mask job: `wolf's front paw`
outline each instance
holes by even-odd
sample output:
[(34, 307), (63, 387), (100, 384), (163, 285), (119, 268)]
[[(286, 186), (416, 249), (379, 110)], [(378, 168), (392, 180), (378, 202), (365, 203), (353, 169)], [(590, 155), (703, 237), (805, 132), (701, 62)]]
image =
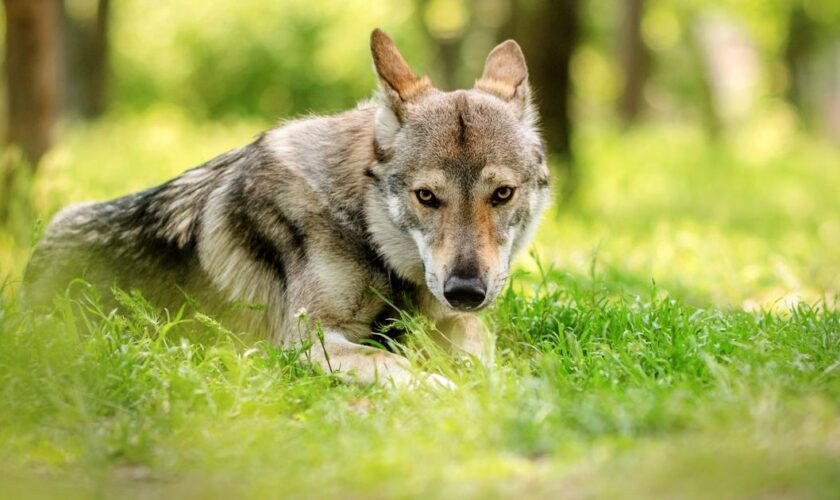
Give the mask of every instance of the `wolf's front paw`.
[(436, 388), (440, 388), (450, 390), (454, 390), (458, 387), (456, 384), (447, 378), (441, 375), (432, 373), (421, 373), (420, 376), (422, 383), (428, 386)]
[(394, 387), (403, 387), (412, 389), (427, 388), (453, 390), (457, 388), (456, 384), (444, 376), (433, 373), (422, 372), (415, 374), (406, 373), (402, 376), (394, 377), (390, 379)]
[(459, 366), (466, 368), (474, 368), (478, 367), (491, 368), (495, 366), (495, 357), (492, 355), (477, 355), (463, 352), (453, 357)]

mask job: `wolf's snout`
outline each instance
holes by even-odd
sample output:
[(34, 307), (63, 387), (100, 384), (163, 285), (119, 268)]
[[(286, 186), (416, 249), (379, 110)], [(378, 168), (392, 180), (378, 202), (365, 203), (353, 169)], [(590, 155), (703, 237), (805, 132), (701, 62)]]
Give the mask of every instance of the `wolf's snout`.
[(466, 310), (474, 309), (484, 302), (486, 294), (486, 287), (483, 281), (477, 277), (465, 277), (452, 274), (446, 281), (444, 287), (444, 297), (451, 306), (457, 309)]

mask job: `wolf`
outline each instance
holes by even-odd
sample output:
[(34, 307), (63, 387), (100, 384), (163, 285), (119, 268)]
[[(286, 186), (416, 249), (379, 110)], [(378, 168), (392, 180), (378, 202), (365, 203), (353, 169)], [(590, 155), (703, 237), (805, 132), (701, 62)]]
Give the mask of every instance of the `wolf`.
[[(308, 346), (307, 360), (357, 382), (401, 386), (432, 382), (449, 387), (453, 383), (438, 374), (413, 372), (404, 356), (362, 343), (373, 333), (371, 325), (394, 305), (410, 304), (435, 323), (436, 339), (450, 353), (492, 363), (495, 338), (475, 312), (491, 304), (505, 286), (513, 257), (529, 242), (550, 199), (549, 173), (523, 54), (515, 40), (505, 41), (489, 52), (482, 75), (471, 89), (446, 92), (434, 87), (428, 77), (416, 76), (387, 34), (377, 28), (371, 33), (370, 46), (379, 88), (372, 99), (337, 115), (297, 119), (259, 135), (253, 143), (223, 154), (157, 187), (106, 202), (74, 204), (58, 212), (49, 223), (26, 268), (23, 295), (27, 304), (46, 304), (72, 280), (81, 277), (97, 288), (137, 289), (155, 306), (177, 308), (188, 294), (209, 311), (228, 310), (233, 303), (262, 303), (262, 308), (239, 308), (226, 319), (232, 327), (282, 346)], [(300, 328), (302, 314), (318, 327)]]

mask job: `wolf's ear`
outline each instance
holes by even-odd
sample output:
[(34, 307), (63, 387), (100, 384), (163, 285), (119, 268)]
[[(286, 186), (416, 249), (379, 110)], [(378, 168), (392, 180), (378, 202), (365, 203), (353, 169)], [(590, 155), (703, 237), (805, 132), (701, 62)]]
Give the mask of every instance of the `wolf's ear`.
[(418, 77), (411, 69), (396, 47), (392, 39), (385, 33), (377, 28), (371, 34), (371, 49), (375, 70), (385, 90), (391, 98), (396, 99), (396, 104), (401, 105), (418, 98), (433, 87), (427, 77)]
[(418, 77), (411, 69), (396, 47), (392, 39), (385, 33), (377, 28), (371, 33), (370, 44), (374, 67), (379, 79), (384, 107), (377, 114), (377, 138), (381, 146), (388, 147), (403, 121), (407, 104), (418, 99), (433, 89), (431, 82), (426, 76)]
[(503, 100), (517, 105), (522, 117), (531, 110), (531, 93), (528, 81), (528, 71), (524, 55), (519, 45), (513, 40), (507, 40), (494, 48), (487, 57), (483, 73), (480, 79), (476, 81), (474, 88), (496, 96)]

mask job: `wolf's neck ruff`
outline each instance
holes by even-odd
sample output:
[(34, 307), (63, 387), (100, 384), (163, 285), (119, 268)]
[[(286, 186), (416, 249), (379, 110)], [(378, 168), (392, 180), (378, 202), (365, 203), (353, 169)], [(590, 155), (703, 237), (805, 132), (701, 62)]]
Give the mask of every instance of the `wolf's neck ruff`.
[[(527, 81), (527, 69), (519, 47), (509, 40), (488, 55), (484, 73), (473, 89), (444, 93), (411, 70), (388, 36), (377, 30), (371, 35), (371, 51), (381, 87), (374, 99), (340, 115), (295, 120), (262, 135), (251, 144), (222, 155), (158, 187), (107, 202), (75, 205), (60, 211), (50, 223), (27, 268), (25, 300), (32, 305), (46, 304), (74, 278), (82, 277), (105, 292), (113, 286), (139, 289), (154, 305), (177, 309), (188, 294), (208, 312), (225, 312), (223, 319), (231, 329), (288, 345), (319, 339), (308, 352), (309, 359), (364, 381), (417, 382), (404, 358), (358, 344), (371, 333), (370, 324), (388, 312), (386, 304), (407, 300), (437, 323), (445, 349), (492, 360), (492, 337), (478, 318), (465, 312), (491, 304), (505, 284), (511, 259), (529, 240), (548, 201), (548, 174)], [(239, 308), (230, 314), (233, 303), (261, 303), (265, 308)], [(444, 385), (449, 382), (437, 376), (428, 376)]]

